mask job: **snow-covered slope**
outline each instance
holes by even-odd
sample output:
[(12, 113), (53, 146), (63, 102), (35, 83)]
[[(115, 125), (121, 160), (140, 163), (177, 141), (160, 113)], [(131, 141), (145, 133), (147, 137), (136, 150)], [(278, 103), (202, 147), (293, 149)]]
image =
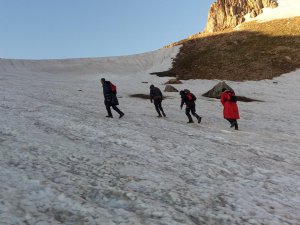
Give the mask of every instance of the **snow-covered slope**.
[(274, 9), (267, 8), (263, 9), (263, 13), (254, 18), (250, 18), (250, 15), (247, 15), (246, 20), (247, 21), (257, 20), (260, 21), (266, 21), (270, 20), (287, 18), (296, 17), (300, 16), (300, 1), (298, 0), (278, 0), (278, 7)]
[(142, 71), (153, 71), (154, 68), (159, 71), (164, 68), (168, 69), (171, 64), (171, 56), (176, 56), (179, 46), (168, 50), (163, 49), (161, 50), (134, 55), (126, 56), (95, 58), (73, 59), (47, 60), (30, 60), (0, 59), (0, 71), (6, 72), (13, 71), (17, 72), (18, 71), (25, 72), (57, 74), (86, 74), (105, 73), (130, 74)]
[[(154, 107), (149, 101), (129, 97), (130, 94), (143, 93), (147, 94), (152, 83), (163, 89), (163, 83), (168, 79), (151, 76), (148, 72), (167, 70), (179, 49), (174, 48), (130, 57), (72, 60), (42, 61), (0, 60), (0, 224), (29, 224), (46, 225), (67, 224), (71, 225), (156, 224), (172, 225), (219, 224), (300, 224), (300, 163), (300, 130), (299, 126), (300, 116), (300, 72), (296, 71), (276, 79), (256, 82), (228, 83), (236, 90), (237, 94), (262, 100), (266, 102), (239, 103), (241, 116), (240, 131), (231, 130), (222, 116), (222, 107), (218, 100), (207, 99), (200, 96), (219, 81), (190, 80), (181, 85), (176, 85), (178, 89), (190, 88), (197, 95), (197, 111), (204, 117), (201, 124), (187, 125), (184, 112), (179, 109), (180, 99), (178, 93), (165, 94), (170, 97), (162, 103), (168, 118), (156, 118)], [(116, 84), (121, 108), (127, 114), (121, 119), (107, 119), (99, 80), (103, 76)]]

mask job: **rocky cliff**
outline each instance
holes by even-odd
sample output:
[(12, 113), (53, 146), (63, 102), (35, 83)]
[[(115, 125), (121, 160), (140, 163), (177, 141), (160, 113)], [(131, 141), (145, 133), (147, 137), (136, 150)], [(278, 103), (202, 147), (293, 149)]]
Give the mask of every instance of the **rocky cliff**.
[(235, 27), (240, 24), (245, 20), (244, 16), (250, 12), (251, 17), (255, 17), (261, 13), (263, 8), (276, 8), (278, 5), (277, 0), (217, 0), (217, 2), (213, 3), (210, 9), (208, 17), (208, 21), (204, 32), (209, 33), (223, 30), (227, 28), (231, 28)]

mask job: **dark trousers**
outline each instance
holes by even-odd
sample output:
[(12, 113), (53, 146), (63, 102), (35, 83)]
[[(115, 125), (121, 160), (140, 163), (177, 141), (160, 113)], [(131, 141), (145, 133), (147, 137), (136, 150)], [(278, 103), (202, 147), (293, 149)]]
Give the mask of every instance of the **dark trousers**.
[(123, 115), (123, 113), (116, 105), (112, 105), (108, 102), (105, 101), (106, 111), (107, 109), (108, 116), (112, 117), (111, 106), (119, 115)]
[(165, 115), (165, 114), (161, 104), (162, 102), (162, 100), (160, 99), (154, 99), (154, 102), (155, 108), (159, 116), (161, 116), (161, 111), (163, 115), (164, 117)]
[(192, 122), (193, 120), (190, 113), (191, 112), (193, 116), (197, 118), (198, 120), (200, 117), (196, 112), (195, 105), (190, 105), (192, 106), (187, 106), (186, 109), (186, 114), (189, 120), (189, 122)]
[(231, 127), (235, 127), (235, 130), (238, 130), (238, 124), (236, 119), (225, 119), (230, 122), (231, 126)]

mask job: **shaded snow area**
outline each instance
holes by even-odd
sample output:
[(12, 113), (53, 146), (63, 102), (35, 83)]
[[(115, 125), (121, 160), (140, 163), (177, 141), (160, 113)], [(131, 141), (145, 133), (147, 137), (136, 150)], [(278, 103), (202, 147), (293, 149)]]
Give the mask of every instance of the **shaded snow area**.
[(263, 13), (254, 18), (250, 18), (250, 14), (249, 14), (245, 17), (246, 21), (250, 21), (255, 20), (262, 22), (277, 19), (282, 19), (287, 18), (296, 17), (300, 16), (300, 0), (277, 0), (279, 6), (274, 9), (269, 8), (265, 8), (263, 9)]
[[(199, 80), (190, 80), (174, 87), (180, 89), (189, 88), (197, 97), (197, 112), (204, 117), (201, 124), (186, 124), (187, 119), (180, 107), (180, 97), (178, 93), (165, 93), (169, 97), (162, 103), (168, 118), (158, 118), (153, 105), (147, 100), (129, 97), (130, 94), (148, 94), (150, 83), (163, 89), (166, 78), (158, 78), (148, 73), (169, 69), (172, 58), (178, 53), (178, 47), (127, 57), (88, 59), (39, 61), (0, 60), (0, 204), (0, 225), (54, 225), (58, 224), (75, 225), (143, 225), (258, 224), (279, 225), (290, 224), (300, 224), (300, 113), (300, 70), (272, 80), (241, 82), (227, 82), (240, 95), (265, 101), (248, 103), (238, 102), (241, 116), (239, 131), (232, 130), (222, 116), (222, 107), (219, 100), (205, 98), (200, 95), (212, 88), (219, 81)], [(117, 85), (120, 107), (126, 114), (121, 120), (114, 112), (114, 118), (107, 119), (99, 80), (103, 76)]]

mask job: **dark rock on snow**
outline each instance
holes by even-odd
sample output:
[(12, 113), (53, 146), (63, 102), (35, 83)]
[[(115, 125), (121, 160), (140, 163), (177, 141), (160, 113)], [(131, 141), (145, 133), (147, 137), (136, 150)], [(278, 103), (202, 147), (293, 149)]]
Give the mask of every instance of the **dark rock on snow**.
[(174, 87), (171, 85), (166, 85), (165, 90), (163, 91), (168, 92), (178, 92), (178, 90)]
[(234, 91), (231, 87), (224, 82), (220, 82), (216, 85), (210, 90), (202, 95), (202, 96), (211, 98), (215, 98), (219, 99), (222, 92), (222, 89), (225, 88), (228, 90)]

